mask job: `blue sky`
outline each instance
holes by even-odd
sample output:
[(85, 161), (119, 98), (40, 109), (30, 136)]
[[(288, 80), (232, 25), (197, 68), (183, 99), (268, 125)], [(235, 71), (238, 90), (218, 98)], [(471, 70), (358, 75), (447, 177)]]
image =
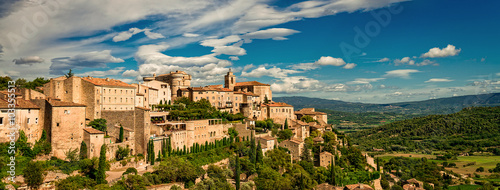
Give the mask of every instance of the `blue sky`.
[(117, 2), (53, 0), (28, 1), (8, 0), (0, 3), (0, 47), (0, 75), (8, 75), (14, 78), (56, 77), (66, 73), (71, 67), (78, 76), (111, 77), (130, 83), (140, 82), (142, 77), (178, 70), (183, 70), (193, 75), (193, 86), (223, 83), (223, 76), (231, 67), (235, 73), (238, 81), (255, 80), (270, 84), (275, 96), (306, 96), (357, 102), (382, 103), (423, 100), (435, 98), (496, 92), (500, 92), (500, 57), (498, 53), (500, 41), (500, 14), (494, 9), (500, 5), (499, 1), (485, 1), (417, 0), (413, 1), (395, 0), (274, 1), (270, 0), (178, 1), (121, 1)]

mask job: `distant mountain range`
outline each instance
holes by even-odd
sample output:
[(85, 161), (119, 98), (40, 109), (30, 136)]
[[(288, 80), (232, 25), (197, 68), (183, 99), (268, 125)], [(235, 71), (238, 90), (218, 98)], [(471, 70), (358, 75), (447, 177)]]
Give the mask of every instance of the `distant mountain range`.
[(319, 109), (327, 109), (336, 111), (351, 112), (390, 112), (402, 114), (427, 115), (436, 114), (445, 114), (454, 113), (459, 111), (466, 107), (500, 106), (500, 93), (493, 93), (491, 94), (472, 95), (426, 100), (422, 101), (381, 104), (371, 104), (347, 102), (336, 100), (330, 100), (318, 98), (312, 98), (295, 96), (291, 97), (273, 97), (273, 100), (279, 102), (284, 102), (293, 105), (296, 110), (309, 107), (313, 107)]

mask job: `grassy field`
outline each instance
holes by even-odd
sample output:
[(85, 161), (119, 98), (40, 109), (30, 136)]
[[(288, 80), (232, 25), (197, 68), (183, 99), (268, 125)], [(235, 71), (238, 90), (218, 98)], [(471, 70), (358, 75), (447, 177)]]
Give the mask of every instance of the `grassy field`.
[[(449, 160), (445, 162), (451, 163), (455, 163), (457, 167), (451, 168), (446, 168), (447, 170), (451, 170), (456, 173), (463, 174), (471, 174), (476, 173), (482, 175), (491, 175), (486, 171), (495, 167), (497, 163), (500, 163), (500, 156), (461, 156), (454, 160)], [(424, 157), (431, 161), (441, 164), (446, 161), (440, 160), (434, 160), (435, 156), (426, 154), (414, 153), (395, 153), (391, 154), (378, 155), (376, 156), (385, 161), (386, 161), (393, 157), (401, 157), (399, 156), (407, 157), (420, 158)], [(480, 167), (485, 167), (485, 172), (476, 172), (476, 169)], [(468, 166), (463, 165), (474, 162), (476, 164)]]
[(449, 190), (475, 190), (483, 186), (477, 185), (459, 185), (457, 186), (449, 186), (448, 189)]

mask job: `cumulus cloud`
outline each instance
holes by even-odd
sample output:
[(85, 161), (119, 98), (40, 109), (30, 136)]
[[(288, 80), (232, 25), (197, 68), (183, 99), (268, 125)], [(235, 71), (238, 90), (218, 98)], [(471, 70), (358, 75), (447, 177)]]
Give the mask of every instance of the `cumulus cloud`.
[(125, 41), (131, 38), (132, 36), (141, 32), (145, 32), (144, 33), (148, 38), (153, 39), (165, 38), (166, 37), (159, 33), (157, 33), (151, 32), (151, 29), (141, 29), (134, 27), (135, 28), (131, 28), (127, 31), (121, 32), (113, 38), (113, 41), (116, 42)]
[(286, 40), (288, 39), (284, 37), (300, 32), (292, 29), (282, 28), (271, 28), (269, 29), (256, 31), (254, 32), (250, 32), (243, 35), (242, 34), (242, 38), (246, 40), (248, 42), (249, 40), (256, 39), (265, 39), (282, 40)]
[(233, 61), (235, 61), (239, 60), (239, 57), (237, 56), (230, 56), (229, 59)]
[(445, 48), (441, 49), (437, 47), (435, 47), (429, 50), (428, 52), (421, 55), (422, 58), (431, 58), (446, 57), (458, 55), (461, 51), (461, 49), (455, 49), (457, 48), (453, 45), (450, 45), (450, 44)]
[(319, 68), (320, 66), (314, 63), (301, 63), (297, 64), (293, 64), (288, 67), (296, 70), (304, 70), (302, 71), (313, 70)]
[(118, 75), (124, 71), (125, 67), (116, 67), (116, 68), (104, 71), (91, 71), (78, 74), (75, 75), (79, 76), (91, 76), (96, 77), (113, 76)]
[(315, 62), (315, 64), (320, 65), (326, 65), (341, 66), (346, 64), (346, 62), (341, 58), (334, 58), (330, 56), (322, 56), (320, 59)]
[(349, 63), (343, 66), (344, 69), (352, 69), (356, 66), (358, 65), (353, 63)]
[(390, 61), (390, 59), (386, 57), (387, 58), (383, 58), (376, 61), (374, 62), (386, 62)]
[(216, 63), (220, 61), (214, 54), (210, 54), (196, 57), (169, 56), (160, 52), (167, 50), (170, 46), (164, 43), (158, 43), (160, 44), (146, 45), (140, 46), (138, 50), (135, 55), (135, 59), (140, 63), (145, 64), (171, 65), (181, 65), (185, 66), (200, 65), (204, 65), (212, 63)]
[(123, 72), (122, 77), (136, 77), (140, 75), (141, 74), (137, 71), (133, 70), (127, 70)]
[(23, 57), (18, 59), (14, 59), (13, 62), (15, 62), (16, 65), (32, 65), (37, 63), (41, 63), (44, 62), (44, 59), (38, 56), (29, 56), (27, 57)]
[(434, 82), (451, 82), (455, 80), (452, 80), (444, 78), (432, 78), (430, 79), (424, 82), (427, 82), (425, 83)]
[(397, 70), (387, 71), (385, 75), (383, 76), (389, 78), (391, 77), (396, 78), (400, 78), (409, 79), (411, 74), (421, 72), (421, 71), (413, 69), (400, 69), (402, 70)]
[(106, 67), (106, 63), (117, 63), (124, 62), (124, 60), (119, 58), (113, 57), (111, 54), (111, 50), (104, 50), (102, 51), (94, 51), (86, 53), (78, 54), (74, 56), (70, 57), (63, 57), (55, 58), (51, 60), (52, 63), (50, 67), (50, 74), (58, 75), (62, 75), (70, 69), (91, 68)]
[(424, 66), (429, 65), (438, 66), (439, 64), (434, 61), (428, 60), (429, 59), (425, 59), (421, 62), (416, 64), (418, 66)]
[(199, 37), (200, 35), (199, 34), (191, 33), (185, 33), (181, 36), (186, 37)]
[(324, 86), (320, 81), (302, 76), (295, 76), (291, 77), (285, 77), (271, 84), (271, 90), (275, 93), (292, 93), (305, 92), (316, 91), (320, 90)]
[(381, 80), (383, 80), (386, 78), (357, 78), (353, 81), (347, 83), (350, 84), (368, 84), (373, 82), (377, 82)]
[(401, 59), (396, 59), (393, 61), (396, 66), (407, 64), (410, 65), (414, 65), (415, 63), (415, 61), (410, 59), (410, 57), (405, 57)]
[(259, 78), (265, 76), (270, 76), (276, 78), (281, 78), (286, 77), (290, 74), (300, 73), (300, 71), (286, 69), (282, 69), (277, 67), (268, 68), (268, 69), (263, 66), (259, 66), (259, 67), (255, 69), (250, 72), (243, 71), (241, 74), (242, 77), (252, 77)]

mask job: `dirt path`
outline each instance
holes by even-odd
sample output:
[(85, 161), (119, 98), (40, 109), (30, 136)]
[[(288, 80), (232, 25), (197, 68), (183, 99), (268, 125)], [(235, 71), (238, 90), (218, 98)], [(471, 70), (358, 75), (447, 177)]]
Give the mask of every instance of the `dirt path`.
[[(367, 159), (367, 163), (373, 167), (373, 168), (377, 168), (377, 167), (375, 163), (374, 158), (371, 157), (365, 153), (364, 155), (365, 155)], [(381, 177), (381, 175), (378, 179), (374, 180), (374, 184), (375, 190), (382, 190), (381, 183), (380, 184)], [(381, 169), (382, 171), (382, 166)]]

